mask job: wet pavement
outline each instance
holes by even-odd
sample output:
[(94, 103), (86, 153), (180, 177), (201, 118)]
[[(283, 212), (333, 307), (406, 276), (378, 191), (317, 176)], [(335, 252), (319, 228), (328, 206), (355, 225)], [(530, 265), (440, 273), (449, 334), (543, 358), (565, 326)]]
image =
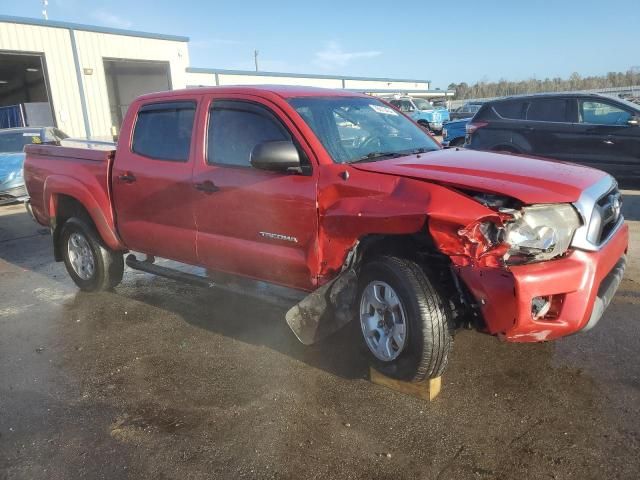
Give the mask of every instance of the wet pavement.
[(0, 207), (0, 479), (246, 478), (305, 479), (347, 478), (352, 479), (638, 479), (640, 475), (640, 264), (638, 257), (640, 230), (640, 192), (625, 192), (625, 212), (633, 231), (629, 268), (617, 296), (595, 330), (550, 343), (513, 345), (467, 330), (456, 336), (453, 356), (439, 397), (430, 404), (368, 383), (367, 366), (356, 342), (357, 331), (349, 327), (317, 346), (303, 347), (285, 325), (282, 309), (265, 303), (186, 286), (130, 270), (113, 293), (79, 294), (62, 265), (53, 261), (48, 231), (33, 223), (20, 206)]

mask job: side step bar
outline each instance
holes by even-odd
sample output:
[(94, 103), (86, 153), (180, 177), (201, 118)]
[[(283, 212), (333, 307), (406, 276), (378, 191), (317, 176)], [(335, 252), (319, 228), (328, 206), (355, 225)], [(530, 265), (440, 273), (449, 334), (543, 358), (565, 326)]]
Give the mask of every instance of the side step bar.
[(213, 288), (237, 295), (248, 296), (281, 307), (289, 308), (308, 295), (308, 292), (301, 291), (257, 281), (236, 277), (226, 277), (221, 281), (205, 276), (194, 274), (155, 264), (151, 261), (141, 261), (133, 254), (129, 254), (126, 258), (126, 263), (130, 268), (198, 287)]
[(149, 261), (140, 261), (134, 254), (129, 254), (126, 258), (126, 263), (130, 268), (170, 279), (191, 285), (209, 288), (217, 287), (217, 285), (211, 280), (205, 277), (180, 271), (178, 270), (158, 265)]

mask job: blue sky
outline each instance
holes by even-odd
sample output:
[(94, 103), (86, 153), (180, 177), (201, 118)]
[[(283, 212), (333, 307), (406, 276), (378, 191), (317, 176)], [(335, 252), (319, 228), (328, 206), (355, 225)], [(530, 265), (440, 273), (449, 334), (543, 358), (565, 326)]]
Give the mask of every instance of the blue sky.
[[(219, 2), (214, 0), (49, 0), (49, 19), (187, 36), (191, 38), (191, 66), (253, 70), (253, 49), (259, 49), (260, 70), (425, 79), (433, 81), (433, 86), (445, 88), (450, 82), (509, 79), (514, 80), (560, 76), (567, 77), (574, 71), (587, 75), (626, 70), (640, 64), (640, 52), (637, 39), (640, 25), (640, 0), (597, 1), (593, 0), (522, 1), (460, 0), (446, 2), (406, 1), (292, 1), (244, 0)], [(41, 17), (41, 0), (6, 1), (0, 7), (0, 14), (34, 17)]]

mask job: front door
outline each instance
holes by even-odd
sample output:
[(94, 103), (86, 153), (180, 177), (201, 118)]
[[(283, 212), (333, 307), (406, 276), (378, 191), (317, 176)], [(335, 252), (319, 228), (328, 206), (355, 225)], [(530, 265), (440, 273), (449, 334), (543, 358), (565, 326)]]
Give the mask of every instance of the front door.
[[(192, 206), (195, 195), (191, 180), (193, 165), (193, 136), (197, 97), (170, 101), (155, 101), (140, 106), (131, 138), (130, 148), (119, 148), (115, 159), (112, 176), (114, 201), (118, 231), (128, 249), (192, 264), (196, 263), (196, 230)], [(124, 135), (120, 141), (126, 142)]]
[[(196, 160), (193, 181), (198, 193), (195, 205), (195, 220), (198, 228), (197, 243), (199, 263), (210, 269), (241, 275), (301, 289), (313, 289), (313, 278), (317, 268), (317, 217), (316, 202), (317, 180), (316, 171), (309, 168), (303, 173), (285, 173), (260, 170), (250, 166), (250, 154), (255, 146), (265, 141), (292, 140), (303, 152), (302, 139), (293, 126), (275, 105), (247, 97), (212, 98), (209, 108), (202, 111), (206, 138), (202, 157)], [(309, 149), (303, 158), (309, 158)]]
[(574, 127), (576, 131), (576, 160), (593, 167), (601, 169), (611, 174), (619, 180), (640, 179), (640, 126), (628, 124), (633, 116), (633, 112), (611, 102), (604, 100), (585, 98), (578, 98), (578, 122)]

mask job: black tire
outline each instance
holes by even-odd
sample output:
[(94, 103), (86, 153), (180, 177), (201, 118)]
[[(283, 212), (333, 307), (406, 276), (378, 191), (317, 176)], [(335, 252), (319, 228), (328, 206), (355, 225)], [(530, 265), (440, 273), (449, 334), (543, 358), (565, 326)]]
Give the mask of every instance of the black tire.
[(461, 147), (464, 145), (465, 141), (465, 139), (463, 138), (457, 138), (452, 141), (449, 144), (450, 147)]
[(407, 334), (403, 349), (396, 359), (389, 361), (382, 361), (374, 355), (364, 338), (363, 327), (361, 337), (371, 360), (372, 366), (385, 375), (400, 380), (414, 382), (441, 376), (446, 367), (453, 340), (453, 323), (448, 304), (434, 286), (423, 269), (413, 261), (385, 255), (365, 264), (361, 269), (356, 307), (358, 322), (362, 326), (360, 319), (364, 290), (373, 281), (385, 282), (395, 291), (406, 314)]
[[(60, 247), (66, 268), (74, 283), (83, 291), (90, 292), (109, 290), (119, 284), (123, 278), (124, 264), (122, 253), (113, 251), (107, 248), (91, 223), (79, 218), (72, 217), (64, 223), (60, 237)], [(93, 258), (94, 265), (93, 274), (88, 278), (82, 278), (75, 270), (71, 263), (68, 246), (72, 234), (78, 234), (86, 240)]]
[(426, 130), (431, 131), (429, 122), (423, 120), (419, 120), (417, 123)]

